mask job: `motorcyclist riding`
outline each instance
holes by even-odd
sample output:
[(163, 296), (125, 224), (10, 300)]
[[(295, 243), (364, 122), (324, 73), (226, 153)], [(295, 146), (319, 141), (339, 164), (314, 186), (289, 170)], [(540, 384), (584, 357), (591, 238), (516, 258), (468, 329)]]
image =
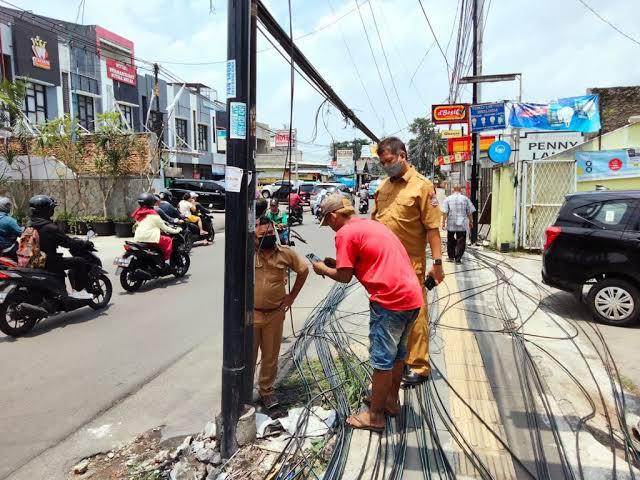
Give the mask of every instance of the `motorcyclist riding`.
[(10, 216), (12, 207), (12, 203), (10, 199), (6, 197), (0, 197), (0, 256), (5, 256), (17, 260), (17, 243), (16, 241), (22, 232), (22, 229), (14, 218)]
[(138, 200), (139, 208), (134, 211), (132, 216), (138, 224), (134, 236), (134, 241), (144, 243), (155, 245), (162, 251), (164, 260), (169, 262), (173, 247), (173, 239), (168, 236), (161, 235), (161, 232), (173, 234), (178, 234), (181, 230), (178, 228), (171, 228), (165, 223), (154, 209), (157, 200), (155, 195), (145, 192), (139, 195)]
[(168, 190), (162, 190), (157, 194), (160, 199), (160, 203), (157, 208), (163, 211), (166, 216), (174, 220), (172, 223), (179, 223), (179, 221), (183, 219), (179, 211), (171, 202), (173, 198), (172, 193)]
[(280, 212), (278, 200), (274, 198), (270, 202), (270, 206), (269, 210), (265, 215), (275, 226), (278, 231), (280, 235), (281, 241), (283, 244), (288, 245), (288, 216), (286, 211)]
[(36, 195), (30, 199), (29, 206), (31, 213), (31, 219), (28, 225), (38, 230), (40, 250), (46, 255), (45, 269), (49, 271), (64, 275), (66, 270), (71, 270), (70, 281), (74, 291), (69, 295), (74, 298), (83, 299), (93, 298), (93, 295), (86, 291), (88, 284), (88, 272), (89, 266), (84, 259), (77, 257), (65, 257), (57, 252), (58, 246), (69, 249), (76, 248), (86, 248), (91, 242), (72, 238), (63, 233), (52, 220), (52, 216), (57, 205), (54, 199), (46, 195)]
[(299, 194), (295, 192), (289, 193), (289, 206), (291, 210), (292, 216), (295, 215), (301, 218), (303, 215), (303, 202)]

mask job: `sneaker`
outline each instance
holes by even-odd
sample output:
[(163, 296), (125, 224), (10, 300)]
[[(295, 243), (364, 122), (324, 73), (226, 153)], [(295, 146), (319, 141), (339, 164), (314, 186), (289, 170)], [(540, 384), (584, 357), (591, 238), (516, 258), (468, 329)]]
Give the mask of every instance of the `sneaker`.
[(72, 298), (80, 300), (89, 300), (93, 299), (93, 295), (85, 290), (80, 290), (82, 291), (74, 291), (69, 294), (69, 297)]

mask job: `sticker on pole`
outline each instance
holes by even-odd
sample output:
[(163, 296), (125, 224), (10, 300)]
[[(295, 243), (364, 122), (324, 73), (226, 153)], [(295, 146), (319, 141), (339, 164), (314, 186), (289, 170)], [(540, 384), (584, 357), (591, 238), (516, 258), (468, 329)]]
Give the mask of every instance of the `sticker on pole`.
[(243, 169), (238, 167), (230, 166), (225, 166), (225, 188), (227, 192), (233, 192), (237, 193), (241, 191), (242, 182), (243, 174)]
[(245, 103), (239, 102), (230, 102), (230, 126), (229, 139), (246, 139), (247, 135), (247, 108)]
[(226, 67), (226, 94), (227, 98), (232, 98), (236, 97), (236, 63), (235, 59), (227, 60)]

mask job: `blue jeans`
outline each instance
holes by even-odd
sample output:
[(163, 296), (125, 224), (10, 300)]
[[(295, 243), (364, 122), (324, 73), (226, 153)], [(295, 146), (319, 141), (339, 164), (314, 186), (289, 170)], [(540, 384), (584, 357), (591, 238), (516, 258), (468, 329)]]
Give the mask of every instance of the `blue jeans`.
[(421, 309), (416, 309), (404, 311), (395, 311), (387, 310), (378, 303), (370, 302), (370, 330), (369, 334), (370, 346), (369, 350), (372, 367), (378, 370), (391, 370), (396, 361), (404, 360), (407, 355), (407, 339), (412, 325)]

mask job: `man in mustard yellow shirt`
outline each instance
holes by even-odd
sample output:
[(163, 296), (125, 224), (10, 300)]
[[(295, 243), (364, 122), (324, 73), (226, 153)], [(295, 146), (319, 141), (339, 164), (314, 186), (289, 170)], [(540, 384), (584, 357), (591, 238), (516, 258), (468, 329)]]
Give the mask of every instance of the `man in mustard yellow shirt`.
[[(389, 176), (380, 185), (376, 193), (372, 218), (382, 223), (394, 232), (406, 249), (416, 273), (422, 286), (427, 271), (426, 250), (427, 242), (430, 247), (433, 265), (428, 274), (439, 283), (445, 278), (442, 263), (442, 249), (440, 233), (441, 212), (438, 205), (434, 185), (426, 178), (420, 174), (408, 162), (406, 147), (402, 141), (395, 137), (389, 137), (380, 142), (377, 152), (382, 167)], [(426, 292), (423, 288), (425, 299), (424, 305), (408, 337), (408, 356), (406, 362), (409, 369), (404, 378), (405, 384), (415, 385), (424, 381), (430, 375), (428, 318)]]

